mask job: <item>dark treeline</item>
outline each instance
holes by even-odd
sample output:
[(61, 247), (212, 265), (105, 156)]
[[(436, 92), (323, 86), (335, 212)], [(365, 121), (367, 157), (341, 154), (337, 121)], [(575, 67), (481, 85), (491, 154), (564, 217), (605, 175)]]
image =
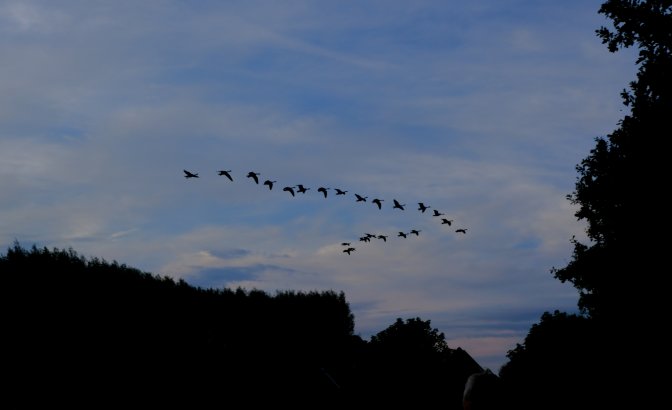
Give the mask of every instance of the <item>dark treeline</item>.
[(17, 243), (0, 259), (3, 341), (2, 368), (3, 408), (39, 408), (54, 407), (97, 408), (109, 406), (140, 407), (224, 408), (229, 406), (290, 405), (295, 408), (334, 408), (349, 405), (389, 405), (403, 401), (449, 409), (461, 409), (461, 396), (467, 376), (482, 369), (464, 350), (448, 348), (443, 335), (420, 318), (399, 320), (367, 342), (354, 334), (354, 317), (342, 292), (278, 292), (272, 296), (259, 290), (201, 289), (185, 282), (140, 271), (120, 263), (82, 257), (72, 250), (24, 248)]

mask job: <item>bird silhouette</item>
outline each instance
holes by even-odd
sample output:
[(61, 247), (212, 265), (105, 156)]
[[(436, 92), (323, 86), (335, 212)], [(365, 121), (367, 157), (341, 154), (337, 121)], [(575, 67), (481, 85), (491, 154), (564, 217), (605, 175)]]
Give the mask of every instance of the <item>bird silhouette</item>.
[(275, 183), (278, 181), (266, 180), (263, 184), (268, 186), (270, 191), (271, 190), (272, 190), (274, 183)]
[(349, 242), (344, 242), (340, 244), (343, 246), (350, 246), (351, 243)]
[(199, 177), (198, 173), (193, 173), (186, 170), (183, 170), (185, 178), (199, 178)]
[(359, 202), (366, 202), (366, 198), (367, 200), (368, 196), (362, 196), (358, 194), (355, 194), (356, 198), (357, 198), (356, 201)]
[(327, 197), (327, 190), (331, 189), (329, 188), (321, 187), (316, 191), (321, 192), (322, 192), (325, 198)]
[(222, 176), (226, 176), (230, 181), (233, 181), (233, 179), (231, 175), (230, 174), (231, 170), (219, 170), (218, 173), (218, 175)]
[(404, 209), (405, 204), (400, 204), (395, 198), (394, 200), (394, 204), (393, 208), (397, 208), (401, 210), (405, 210)]
[(383, 234), (377, 236), (378, 239), (384, 239), (382, 240), (386, 242), (387, 236), (385, 235), (381, 235)]
[(369, 233), (365, 233), (365, 236), (369, 238), (376, 238), (376, 235)]
[(294, 189), (291, 187), (288, 186), (283, 188), (283, 191), (286, 191), (289, 192), (294, 198), (295, 194)]
[(467, 228), (461, 228), (459, 229), (458, 229), (454, 232), (466, 234)]
[(410, 231), (410, 233), (415, 234), (417, 236), (419, 236), (420, 230), (416, 230), (414, 229)]
[(344, 195), (349, 191), (339, 189), (337, 188), (335, 188), (336, 192), (336, 195)]
[(381, 208), (382, 210), (382, 203), (384, 200), (376, 198), (371, 201), (371, 202), (376, 204), (380, 210)]
[(431, 207), (429, 206), (425, 206), (423, 202), (419, 202), (418, 204), (419, 206), (418, 210), (419, 210), (423, 213), (429, 208)]
[(363, 242), (370, 242), (370, 237), (366, 236), (362, 236), (364, 237), (360, 237), (359, 240)]
[(248, 172), (247, 177), (248, 178), (252, 178), (255, 182), (257, 185), (259, 182), (258, 175), (260, 175), (260, 173), (256, 173), (251, 171), (252, 172)]
[(306, 190), (310, 190), (310, 188), (307, 188), (302, 185), (303, 184), (299, 184), (295, 187), (297, 187), (297, 192), (304, 194), (308, 191)]
[(452, 224), (452, 220), (446, 219), (447, 218), (442, 218), (442, 224), (446, 224), (450, 226)]
[(435, 209), (433, 212), (433, 216), (437, 217), (439, 216), (446, 215), (442, 213), (441, 213), (437, 210)]
[(397, 236), (400, 237), (407, 238), (407, 234), (403, 232), (400, 231)]
[(343, 252), (348, 253), (350, 255), (352, 251), (353, 251), (357, 250), (353, 247), (349, 247), (349, 248), (343, 250)]

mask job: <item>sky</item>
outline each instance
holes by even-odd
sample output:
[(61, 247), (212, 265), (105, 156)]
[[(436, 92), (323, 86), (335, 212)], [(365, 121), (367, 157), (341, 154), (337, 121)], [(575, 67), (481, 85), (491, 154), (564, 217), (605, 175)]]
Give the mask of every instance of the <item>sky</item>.
[[(611, 133), (626, 112), (619, 94), (636, 76), (635, 56), (631, 51), (610, 53), (594, 32), (601, 26), (614, 27), (599, 11), (601, 0), (370, 1), (32, 1), (0, 0), (0, 249), (3, 254), (16, 240), (22, 245), (75, 250), (79, 255), (113, 261), (205, 288), (275, 291), (342, 291), (355, 317), (355, 333), (366, 340), (401, 319), (420, 318), (443, 333), (450, 348), (464, 348), (483, 366), (498, 372), (509, 350), (517, 346), (545, 311), (577, 312), (578, 291), (554, 278), (550, 269), (564, 267), (572, 259), (572, 236), (585, 242), (585, 222), (575, 219), (576, 208), (565, 197), (574, 190), (577, 164), (588, 155), (597, 138)], [(281, 188), (300, 184), (311, 189), (293, 197)], [(387, 239), (360, 240), (367, 232)], [(184, 178), (184, 169), (200, 174), (198, 178)], [(259, 172), (259, 185), (245, 175)], [(233, 182), (217, 173), (230, 169)], [(420, 201), (430, 207), (424, 214), (417, 208)], [(276, 181), (272, 190), (262, 184), (266, 179)], [(366, 202), (356, 202), (355, 193), (368, 197)], [(419, 235), (396, 236), (417, 228)], [(370, 201), (383, 198), (381, 210)], [(348, 241), (356, 251), (344, 253)], [(316, 188), (328, 187), (326, 198)], [(394, 199), (406, 207), (393, 209)]]

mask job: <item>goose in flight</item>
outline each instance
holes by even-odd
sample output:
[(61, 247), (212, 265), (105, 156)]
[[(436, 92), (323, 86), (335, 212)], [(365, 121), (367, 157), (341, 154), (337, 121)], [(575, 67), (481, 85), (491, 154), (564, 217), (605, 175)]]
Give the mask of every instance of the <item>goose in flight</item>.
[(344, 195), (349, 191), (338, 189), (340, 188), (335, 188), (336, 192), (336, 195)]
[(383, 234), (377, 236), (378, 239), (384, 239), (382, 240), (386, 242), (387, 236), (388, 235), (381, 235)]
[(393, 208), (397, 208), (401, 210), (405, 210), (404, 209), (405, 204), (400, 204), (395, 198), (394, 200), (394, 204)]
[(303, 194), (304, 194), (308, 191), (306, 190), (310, 190), (310, 188), (307, 188), (302, 185), (303, 184), (299, 184), (295, 187), (297, 187), (297, 191)]
[(272, 190), (273, 186), (273, 184), (277, 182), (278, 181), (265, 180), (267, 181), (264, 181), (263, 185), (265, 185), (269, 187), (269, 190)]
[(397, 236), (400, 237), (407, 238), (407, 233), (402, 232), (400, 231)]
[(371, 201), (371, 202), (376, 204), (380, 210), (381, 208), (382, 210), (382, 203), (384, 200), (376, 198)]
[(344, 242), (340, 244), (343, 246), (349, 246), (352, 244), (349, 242)]
[(198, 173), (193, 173), (186, 170), (183, 170), (185, 178), (199, 178), (199, 177)]
[(348, 253), (350, 255), (352, 251), (353, 251), (357, 250), (353, 247), (348, 247), (348, 248), (343, 250), (344, 253)]
[(359, 202), (366, 202), (366, 198), (367, 200), (368, 196), (362, 196), (358, 194), (355, 194), (356, 198), (357, 198), (356, 201)]
[(376, 235), (369, 233), (365, 233), (365, 236), (369, 238), (376, 238)]
[(359, 238), (359, 241), (366, 242), (370, 242), (370, 238), (371, 237), (365, 236)]
[(425, 206), (423, 202), (419, 202), (418, 204), (419, 206), (418, 210), (419, 210), (423, 213), (429, 208), (431, 207), (429, 206)]
[(420, 230), (419, 230), (414, 229), (410, 231), (410, 233), (415, 234), (417, 236), (419, 236)]
[(288, 187), (284, 187), (283, 190), (284, 191), (289, 192), (294, 198), (295, 194), (294, 189), (292, 187), (286, 186)]
[(219, 170), (218, 173), (218, 175), (222, 176), (226, 176), (230, 181), (233, 181), (232, 177), (230, 174), (231, 170)]
[(442, 224), (446, 224), (450, 226), (452, 224), (452, 220), (446, 219), (447, 218), (442, 218)]
[(442, 213), (441, 213), (437, 210), (435, 209), (433, 212), (433, 216), (437, 217), (439, 216), (446, 215)]
[(454, 232), (466, 234), (467, 228), (461, 228), (459, 229), (458, 229)]
[(257, 185), (259, 182), (258, 175), (260, 175), (260, 173), (256, 173), (251, 171), (252, 172), (248, 172), (247, 177), (248, 178), (252, 178), (255, 182)]
[(316, 191), (323, 193), (323, 194), (326, 199), (327, 195), (327, 190), (331, 189), (329, 188), (321, 187)]

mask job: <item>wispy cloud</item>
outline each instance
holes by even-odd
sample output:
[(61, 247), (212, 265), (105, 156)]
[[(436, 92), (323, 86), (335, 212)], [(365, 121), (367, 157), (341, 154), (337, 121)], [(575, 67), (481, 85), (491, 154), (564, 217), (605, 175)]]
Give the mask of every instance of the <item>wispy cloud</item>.
[[(421, 317), (444, 331), (452, 348), (460, 345), (494, 369), (545, 310), (574, 308), (576, 291), (552, 278), (549, 268), (566, 264), (571, 256), (570, 237), (586, 235), (565, 196), (573, 190), (576, 164), (588, 153), (595, 137), (612, 131), (622, 114), (619, 93), (635, 75), (632, 53), (609, 54), (593, 33), (604, 21), (597, 14), (599, 2), (571, 1), (560, 4), (521, 1), (456, 4), (442, 2), (290, 3), (152, 2), (71, 2), (7, 1), (0, 6), (0, 208), (0, 245), (14, 242), (68, 248), (207, 287), (344, 291), (356, 318), (356, 332), (367, 337), (389, 326), (396, 318)], [(451, 227), (416, 209), (421, 200), (455, 221)], [(278, 182), (272, 191), (244, 177), (251, 170)], [(354, 201), (354, 193), (385, 199), (383, 209)], [(302, 183), (313, 190), (291, 197), (281, 188)], [(390, 235), (387, 241), (359, 242), (365, 232)], [(420, 228), (418, 237), (398, 238), (396, 233)], [(199, 179), (183, 179), (183, 168), (201, 173)], [(218, 169), (232, 169), (233, 182), (217, 175)], [(332, 188), (328, 199), (316, 192), (318, 185)], [(408, 206), (403, 212), (390, 207), (395, 198)], [(343, 241), (352, 242), (357, 251), (343, 254)], [(333, 196), (336, 187), (349, 191), (346, 196)], [(466, 235), (456, 234), (457, 227), (469, 228)]]

